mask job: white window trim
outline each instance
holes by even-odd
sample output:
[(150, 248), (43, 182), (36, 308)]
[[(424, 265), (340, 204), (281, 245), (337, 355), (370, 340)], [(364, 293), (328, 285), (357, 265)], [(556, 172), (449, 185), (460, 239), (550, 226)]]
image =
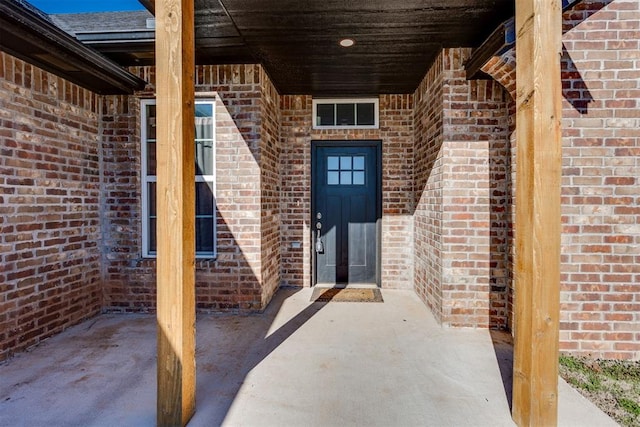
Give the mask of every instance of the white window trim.
[[(379, 98), (332, 98), (326, 99), (320, 98), (312, 100), (312, 115), (313, 129), (379, 129)], [(356, 104), (358, 103), (374, 103), (374, 125), (347, 125), (343, 126), (337, 125), (325, 126), (317, 124), (317, 104)]]
[[(146, 114), (148, 105), (156, 105), (156, 99), (142, 99), (140, 108), (141, 116), (141, 177), (142, 219), (142, 256), (145, 258), (156, 258), (157, 254), (149, 249), (149, 227), (148, 184), (152, 182), (157, 182), (157, 176), (147, 176), (147, 119)], [(211, 104), (214, 127), (212, 135), (213, 147), (212, 153), (213, 171), (213, 175), (198, 175), (194, 177), (194, 186), (196, 182), (210, 182), (211, 184), (214, 198), (213, 203), (213, 210), (214, 214), (213, 223), (213, 252), (196, 252), (196, 259), (215, 259), (217, 256), (217, 210), (216, 205), (217, 201), (216, 194), (216, 154), (217, 148), (216, 133), (216, 102), (215, 98), (200, 98), (196, 100), (196, 104)]]

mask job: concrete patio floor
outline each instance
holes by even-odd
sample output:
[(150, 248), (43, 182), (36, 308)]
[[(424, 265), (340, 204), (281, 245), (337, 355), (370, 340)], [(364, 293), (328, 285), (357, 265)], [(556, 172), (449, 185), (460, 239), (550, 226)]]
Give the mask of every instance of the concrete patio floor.
[[(383, 290), (384, 303), (310, 303), (311, 289), (296, 290), (284, 289), (278, 293), (264, 314), (247, 316), (199, 316), (197, 323), (197, 411), (188, 426), (513, 426), (510, 414), (511, 348), (501, 335), (482, 330), (440, 328), (427, 309), (412, 291)], [(0, 365), (0, 426), (155, 426), (156, 369), (155, 364), (155, 318), (151, 315), (102, 315), (85, 322)], [(564, 426), (616, 426), (612, 420), (562, 381), (559, 396), (559, 425)]]

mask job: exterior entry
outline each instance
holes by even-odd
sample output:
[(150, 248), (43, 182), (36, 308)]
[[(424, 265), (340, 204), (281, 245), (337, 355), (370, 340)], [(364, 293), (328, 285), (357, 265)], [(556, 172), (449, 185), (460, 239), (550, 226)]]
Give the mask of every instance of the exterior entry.
[(314, 141), (312, 148), (313, 153), (312, 184), (312, 213), (311, 226), (313, 235), (314, 273), (314, 283), (326, 286), (358, 284), (380, 285), (379, 277), (380, 243), (379, 221), (381, 217), (381, 141)]

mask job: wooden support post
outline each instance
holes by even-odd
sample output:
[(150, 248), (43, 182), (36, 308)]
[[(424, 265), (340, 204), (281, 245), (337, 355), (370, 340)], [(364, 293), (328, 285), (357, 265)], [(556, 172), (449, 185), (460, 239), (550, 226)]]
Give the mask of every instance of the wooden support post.
[(194, 9), (193, 0), (157, 0), (156, 5), (156, 80), (157, 102), (157, 335), (158, 344), (157, 371), (157, 424), (161, 426), (185, 426), (195, 411), (195, 241), (194, 126)]
[(561, 146), (561, 92), (560, 67), (562, 18), (560, 0), (516, 0), (517, 101), (516, 128), (517, 152), (516, 164), (515, 277), (515, 334), (513, 400), (513, 419), (520, 426), (551, 426), (557, 424), (558, 363), (561, 211), (560, 200), (562, 155)]

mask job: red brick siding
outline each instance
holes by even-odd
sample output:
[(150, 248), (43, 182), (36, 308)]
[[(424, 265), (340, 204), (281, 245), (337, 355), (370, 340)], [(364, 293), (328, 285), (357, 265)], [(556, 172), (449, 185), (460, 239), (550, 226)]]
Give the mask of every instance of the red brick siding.
[[(273, 164), (278, 152), (277, 135), (274, 126), (278, 114), (261, 119), (261, 115), (270, 104), (277, 103), (277, 94), (259, 65), (228, 65), (224, 66), (199, 66), (196, 75), (196, 91), (198, 97), (216, 97), (216, 197), (218, 215), (217, 232), (217, 260), (196, 260), (196, 303), (199, 311), (237, 310), (244, 311), (260, 310), (265, 306), (279, 280), (276, 263), (278, 237), (274, 233), (274, 219), (261, 216), (261, 207), (273, 208), (274, 189)], [(154, 71), (152, 67), (139, 67), (131, 70), (152, 83), (148, 90), (121, 102), (115, 97), (108, 97), (106, 103), (113, 103), (115, 112), (105, 113), (104, 163), (106, 187), (115, 197), (108, 197), (106, 207), (110, 214), (105, 221), (106, 239), (106, 309), (114, 311), (154, 310), (155, 304), (155, 260), (142, 258), (141, 244), (140, 167), (139, 97), (153, 97)], [(130, 129), (126, 135), (115, 136), (106, 132), (109, 127), (116, 129)], [(267, 262), (265, 270), (263, 263), (265, 254), (276, 254)], [(261, 169), (263, 157), (266, 166)]]
[(507, 176), (506, 188), (510, 197), (510, 201), (507, 207), (508, 211), (508, 235), (507, 240), (509, 248), (507, 257), (508, 260), (507, 265), (511, 267), (507, 269), (508, 279), (508, 314), (507, 325), (508, 329), (513, 330), (514, 305), (514, 263), (515, 249), (514, 232), (516, 196), (515, 192), (516, 172), (517, 167), (516, 160), (517, 145), (515, 127), (516, 104), (514, 99), (508, 99), (509, 123), (509, 134), (510, 154), (507, 160), (511, 161), (507, 168), (509, 172)]
[(484, 73), (490, 76), (502, 85), (513, 101), (516, 99), (516, 62), (515, 48), (512, 48), (500, 55), (492, 57), (481, 69)]
[(282, 285), (301, 287), (311, 285), (311, 269), (310, 232), (309, 223), (311, 212), (311, 164), (310, 129), (312, 125), (311, 97), (283, 95), (280, 103), (281, 117), (280, 135), (282, 151), (281, 160), (281, 201)]
[(442, 215), (443, 160), (441, 151), (443, 140), (444, 101), (443, 88), (443, 57), (439, 55), (414, 94), (414, 195), (415, 199), (414, 228), (414, 290), (429, 307), (438, 321), (442, 321)]
[(99, 312), (102, 304), (100, 256), (100, 197), (98, 135), (99, 131), (99, 109), (97, 95), (0, 51), (0, 360), (36, 344), (43, 339)]
[(509, 201), (506, 156), (509, 152), (508, 125), (508, 113), (505, 92), (496, 81), (467, 81), (463, 65), (471, 51), (464, 49), (444, 49), (444, 143), (442, 152), (444, 161), (443, 220), (443, 235), (442, 250), (444, 255), (443, 322), (453, 326), (464, 326), (506, 328), (507, 319), (507, 264), (509, 248), (507, 238), (509, 223), (505, 215)]
[(563, 90), (563, 177), (562, 202), (563, 206), (561, 324), (561, 350), (594, 357), (640, 359), (640, 2), (616, 0), (611, 2), (596, 2), (586, 0), (565, 14), (563, 44), (566, 50), (562, 60)]
[(151, 287), (147, 284), (155, 281), (155, 263), (140, 258), (142, 229), (141, 216), (141, 193), (140, 178), (141, 146), (139, 137), (140, 123), (140, 105), (136, 98), (125, 96), (105, 96), (102, 101), (102, 138), (101, 142), (102, 162), (103, 221), (104, 269), (105, 273), (104, 290), (105, 297), (104, 306), (107, 310), (140, 310), (155, 305), (155, 286)]
[(413, 114), (413, 95), (381, 95), (380, 100), (380, 138), (382, 142), (383, 193), (382, 198), (383, 215), (382, 224), (381, 278), (383, 288), (412, 288), (414, 270), (413, 255), (413, 215), (415, 208), (415, 202), (413, 197), (414, 157), (413, 131), (414, 127)]
[(261, 88), (260, 117), (261, 123), (260, 144), (261, 190), (261, 222), (262, 294), (261, 304), (265, 307), (281, 283), (281, 255), (280, 180), (280, 168), (281, 144), (279, 132), (280, 120), (280, 96), (264, 71), (261, 67), (260, 74)]
[(504, 157), (509, 154), (508, 131), (508, 112), (504, 92), (496, 82), (466, 80), (463, 63), (470, 53), (467, 49), (444, 49), (420, 86), (416, 95), (416, 122), (423, 121), (422, 125), (416, 126), (416, 176), (418, 203), (415, 217), (416, 255), (416, 290), (444, 325), (505, 328), (507, 323), (509, 229), (508, 210), (508, 160)]
[[(561, 318), (560, 347), (562, 351), (594, 357), (640, 359), (640, 220), (638, 180), (640, 175), (640, 109), (640, 71), (640, 8), (637, 0), (593, 1), (586, 0), (563, 14), (564, 24), (562, 68), (563, 104), (563, 165), (562, 200), (563, 208)], [(512, 61), (503, 61), (503, 67), (498, 66), (500, 58), (495, 58), (483, 69), (507, 87), (515, 87), (515, 67)], [(507, 55), (512, 59), (515, 55), (512, 49)]]
[[(311, 140), (382, 140), (383, 185), (382, 206), (383, 207), (381, 269), (382, 286), (386, 288), (409, 288), (413, 277), (412, 256), (412, 218), (413, 209), (412, 190), (413, 168), (413, 136), (412, 95), (381, 95), (379, 99), (380, 107), (380, 129), (354, 130), (312, 130), (312, 97), (307, 95), (281, 96), (282, 192), (281, 214), (282, 218), (282, 279), (284, 284), (295, 286), (311, 286), (311, 250), (309, 221), (311, 217)], [(299, 242), (300, 248), (295, 247)]]

